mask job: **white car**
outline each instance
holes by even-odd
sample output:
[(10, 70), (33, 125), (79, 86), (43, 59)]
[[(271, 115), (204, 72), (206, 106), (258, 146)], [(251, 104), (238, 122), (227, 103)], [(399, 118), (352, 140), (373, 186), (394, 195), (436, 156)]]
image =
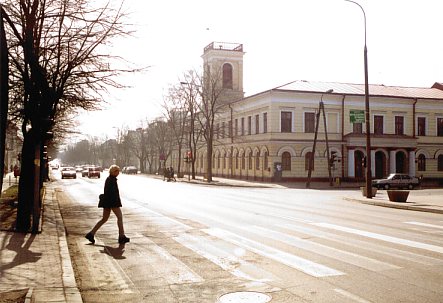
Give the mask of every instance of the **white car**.
[(61, 170), (61, 177), (62, 179), (67, 178), (72, 178), (76, 179), (77, 173), (75, 168), (73, 167), (62, 167)]

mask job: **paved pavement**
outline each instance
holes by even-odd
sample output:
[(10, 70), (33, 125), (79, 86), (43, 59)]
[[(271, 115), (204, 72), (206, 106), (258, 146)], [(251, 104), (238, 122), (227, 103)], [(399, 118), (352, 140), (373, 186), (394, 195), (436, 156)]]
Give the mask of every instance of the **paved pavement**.
[[(78, 303), (83, 301), (76, 283), (74, 273), (67, 245), (66, 234), (55, 191), (58, 182), (46, 182), (43, 203), (43, 210), (42, 231), (38, 234), (28, 234), (0, 231), (0, 302), (11, 302), (6, 300), (6, 296), (12, 291), (23, 291), (27, 294), (25, 303), (34, 302), (38, 303), (57, 302)], [(395, 202), (390, 202), (384, 190), (378, 191), (373, 199), (366, 199), (357, 188), (359, 184), (342, 184), (339, 188), (335, 185), (334, 189), (348, 189), (344, 198), (352, 203), (364, 203), (378, 206), (400, 208), (410, 210), (443, 213), (443, 189), (429, 189), (417, 191), (411, 191), (407, 201), (403, 203)], [(253, 182), (241, 180), (232, 180), (215, 177), (212, 186), (270, 187), (275, 188), (305, 188), (305, 183), (271, 183)], [(312, 183), (311, 188), (315, 190), (331, 189), (328, 184)], [(208, 184), (201, 179), (191, 180), (184, 178), (177, 182), (186, 182)], [(9, 187), (9, 175), (4, 180), (3, 189)]]

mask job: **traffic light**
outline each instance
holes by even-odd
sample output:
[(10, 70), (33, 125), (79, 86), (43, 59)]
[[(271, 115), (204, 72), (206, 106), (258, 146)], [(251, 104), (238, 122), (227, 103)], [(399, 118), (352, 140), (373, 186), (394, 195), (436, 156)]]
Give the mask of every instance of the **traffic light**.
[(329, 163), (330, 167), (334, 166), (334, 164), (337, 160), (337, 152), (335, 151), (331, 151), (330, 161)]

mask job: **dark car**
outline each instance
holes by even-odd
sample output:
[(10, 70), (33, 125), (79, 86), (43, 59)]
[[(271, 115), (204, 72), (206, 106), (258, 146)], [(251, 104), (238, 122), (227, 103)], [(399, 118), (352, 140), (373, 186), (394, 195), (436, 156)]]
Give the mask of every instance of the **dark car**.
[(100, 178), (100, 167), (89, 167), (88, 170), (87, 177), (90, 178), (97, 177), (95, 178)]
[(372, 186), (381, 189), (385, 189), (396, 188), (400, 189), (405, 188), (412, 189), (420, 185), (420, 181), (418, 178), (409, 176), (408, 174), (395, 173), (391, 173), (387, 178), (383, 179), (377, 179), (372, 181)]
[(134, 166), (128, 166), (123, 168), (122, 173), (127, 174), (136, 174), (138, 173), (138, 169)]

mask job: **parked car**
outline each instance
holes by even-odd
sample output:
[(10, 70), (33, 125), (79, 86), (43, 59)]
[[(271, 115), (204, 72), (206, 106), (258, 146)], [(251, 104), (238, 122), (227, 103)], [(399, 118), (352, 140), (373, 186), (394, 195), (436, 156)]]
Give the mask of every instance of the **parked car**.
[(72, 178), (76, 179), (76, 175), (77, 173), (74, 167), (62, 167), (60, 171), (61, 171), (61, 177), (62, 179), (67, 178)]
[(99, 167), (92, 166), (88, 168), (88, 175), (87, 173), (88, 178), (94, 178), (92, 177), (100, 178), (100, 167)]
[(383, 179), (377, 179), (372, 181), (372, 185), (377, 188), (380, 189), (385, 189), (387, 190), (391, 188), (396, 188), (400, 189), (405, 188), (412, 189), (420, 185), (420, 181), (418, 178), (409, 176), (408, 174), (395, 173), (391, 173), (387, 178)]
[(138, 169), (134, 166), (127, 166), (122, 169), (122, 173), (127, 174), (136, 174), (138, 173)]

